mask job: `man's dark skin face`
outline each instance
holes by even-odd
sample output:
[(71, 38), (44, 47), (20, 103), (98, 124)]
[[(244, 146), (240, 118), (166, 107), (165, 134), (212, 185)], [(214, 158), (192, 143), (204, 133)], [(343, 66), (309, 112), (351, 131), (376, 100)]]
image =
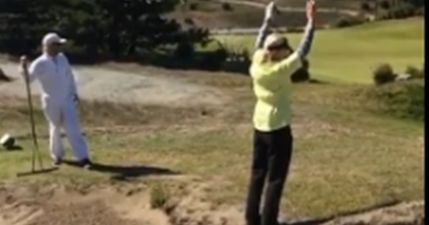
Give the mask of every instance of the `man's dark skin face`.
[(61, 52), (63, 45), (59, 43), (51, 43), (53, 44), (46, 45), (44, 46), (44, 50), (48, 55), (53, 56), (57, 56), (59, 52)]

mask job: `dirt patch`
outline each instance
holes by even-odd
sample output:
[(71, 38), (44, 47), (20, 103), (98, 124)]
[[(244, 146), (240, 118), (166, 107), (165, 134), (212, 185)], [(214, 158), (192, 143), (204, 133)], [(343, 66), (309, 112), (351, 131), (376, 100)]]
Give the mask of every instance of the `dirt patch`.
[[(84, 225), (172, 225), (244, 225), (242, 208), (235, 206), (228, 206), (210, 202), (207, 197), (214, 186), (213, 182), (205, 182), (201, 179), (197, 178), (184, 177), (170, 180), (170, 187), (176, 188), (169, 197), (167, 203), (160, 209), (152, 209), (150, 203), (150, 193), (151, 187), (142, 183), (129, 183), (96, 185), (88, 187), (68, 187), (54, 184), (50, 185), (0, 185), (0, 225), (73, 225), (77, 224)], [(403, 203), (388, 207), (340, 217), (324, 222), (311, 221), (307, 222), (292, 222), (296, 225), (382, 225), (424, 225), (424, 201), (417, 202)]]
[[(73, 225), (77, 224), (86, 225), (138, 225), (142, 224), (151, 225), (169, 225), (168, 219), (162, 211), (156, 210), (152, 210), (148, 204), (145, 186), (129, 187), (130, 186), (122, 187), (115, 186), (91, 187), (90, 189), (82, 190), (71, 189), (63, 186), (52, 185), (38, 190), (34, 187), (18, 188), (10, 186), (4, 187), (0, 190), (0, 225)], [(137, 188), (140, 191), (130, 191)]]
[(181, 192), (171, 198), (163, 208), (165, 212), (169, 216), (170, 220), (173, 225), (244, 225), (243, 214), (238, 208), (238, 207), (215, 203), (208, 200), (208, 196), (215, 191), (212, 189), (222, 181), (220, 180), (213, 180), (210, 182), (203, 182), (197, 178), (192, 183), (188, 183), (180, 188)]
[(404, 203), (390, 207), (379, 209), (372, 211), (356, 215), (348, 216), (332, 220), (332, 221), (322, 224), (325, 225), (424, 225), (424, 202), (411, 202), (409, 203)]

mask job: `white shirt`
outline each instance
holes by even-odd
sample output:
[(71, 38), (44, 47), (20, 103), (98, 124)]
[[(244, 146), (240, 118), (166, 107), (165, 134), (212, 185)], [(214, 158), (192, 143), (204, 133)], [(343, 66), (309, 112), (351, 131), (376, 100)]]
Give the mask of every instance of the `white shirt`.
[(58, 103), (62, 103), (68, 100), (72, 100), (74, 95), (77, 94), (75, 81), (69, 61), (63, 53), (59, 53), (57, 56), (53, 57), (45, 53), (40, 56), (30, 65), (29, 72), (29, 77), (30, 83), (37, 79), (40, 83), (42, 96), (41, 95), (42, 99), (49, 100), (53, 100)]

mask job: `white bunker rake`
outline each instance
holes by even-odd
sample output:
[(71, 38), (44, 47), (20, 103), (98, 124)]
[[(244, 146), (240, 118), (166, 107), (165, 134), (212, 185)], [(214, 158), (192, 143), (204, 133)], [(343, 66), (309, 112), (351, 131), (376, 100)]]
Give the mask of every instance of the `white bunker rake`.
[[(42, 158), (40, 152), (38, 143), (37, 138), (35, 123), (34, 116), (34, 110), (32, 100), (30, 83), (29, 82), (29, 75), (27, 65), (27, 60), (25, 56), (21, 56), (21, 62), (23, 62), (24, 68), (23, 68), (25, 84), (26, 88), (28, 104), (29, 112), (29, 116), (31, 127), (31, 132), (33, 143), (32, 154), (32, 158), (31, 171), (27, 172), (19, 173), (17, 175), (18, 177), (23, 176), (33, 175), (35, 174), (46, 173), (58, 169), (56, 168), (51, 168), (45, 169), (43, 166)], [(38, 161), (39, 167), (39, 169), (36, 169), (36, 156)]]

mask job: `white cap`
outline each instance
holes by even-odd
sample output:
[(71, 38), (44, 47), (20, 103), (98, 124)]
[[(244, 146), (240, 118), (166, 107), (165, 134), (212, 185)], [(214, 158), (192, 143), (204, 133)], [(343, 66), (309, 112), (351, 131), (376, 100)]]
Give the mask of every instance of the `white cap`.
[(0, 140), (0, 144), (3, 145), (11, 138), (11, 135), (7, 133), (5, 134), (4, 134)]
[(4, 147), (7, 150), (13, 150), (11, 149), (15, 147), (15, 138), (14, 138), (9, 134), (5, 134), (0, 140), (0, 145)]
[(49, 33), (45, 35), (42, 41), (42, 44), (46, 46), (49, 45), (56, 43), (58, 43), (63, 44), (67, 42), (67, 39), (62, 38), (56, 33)]

